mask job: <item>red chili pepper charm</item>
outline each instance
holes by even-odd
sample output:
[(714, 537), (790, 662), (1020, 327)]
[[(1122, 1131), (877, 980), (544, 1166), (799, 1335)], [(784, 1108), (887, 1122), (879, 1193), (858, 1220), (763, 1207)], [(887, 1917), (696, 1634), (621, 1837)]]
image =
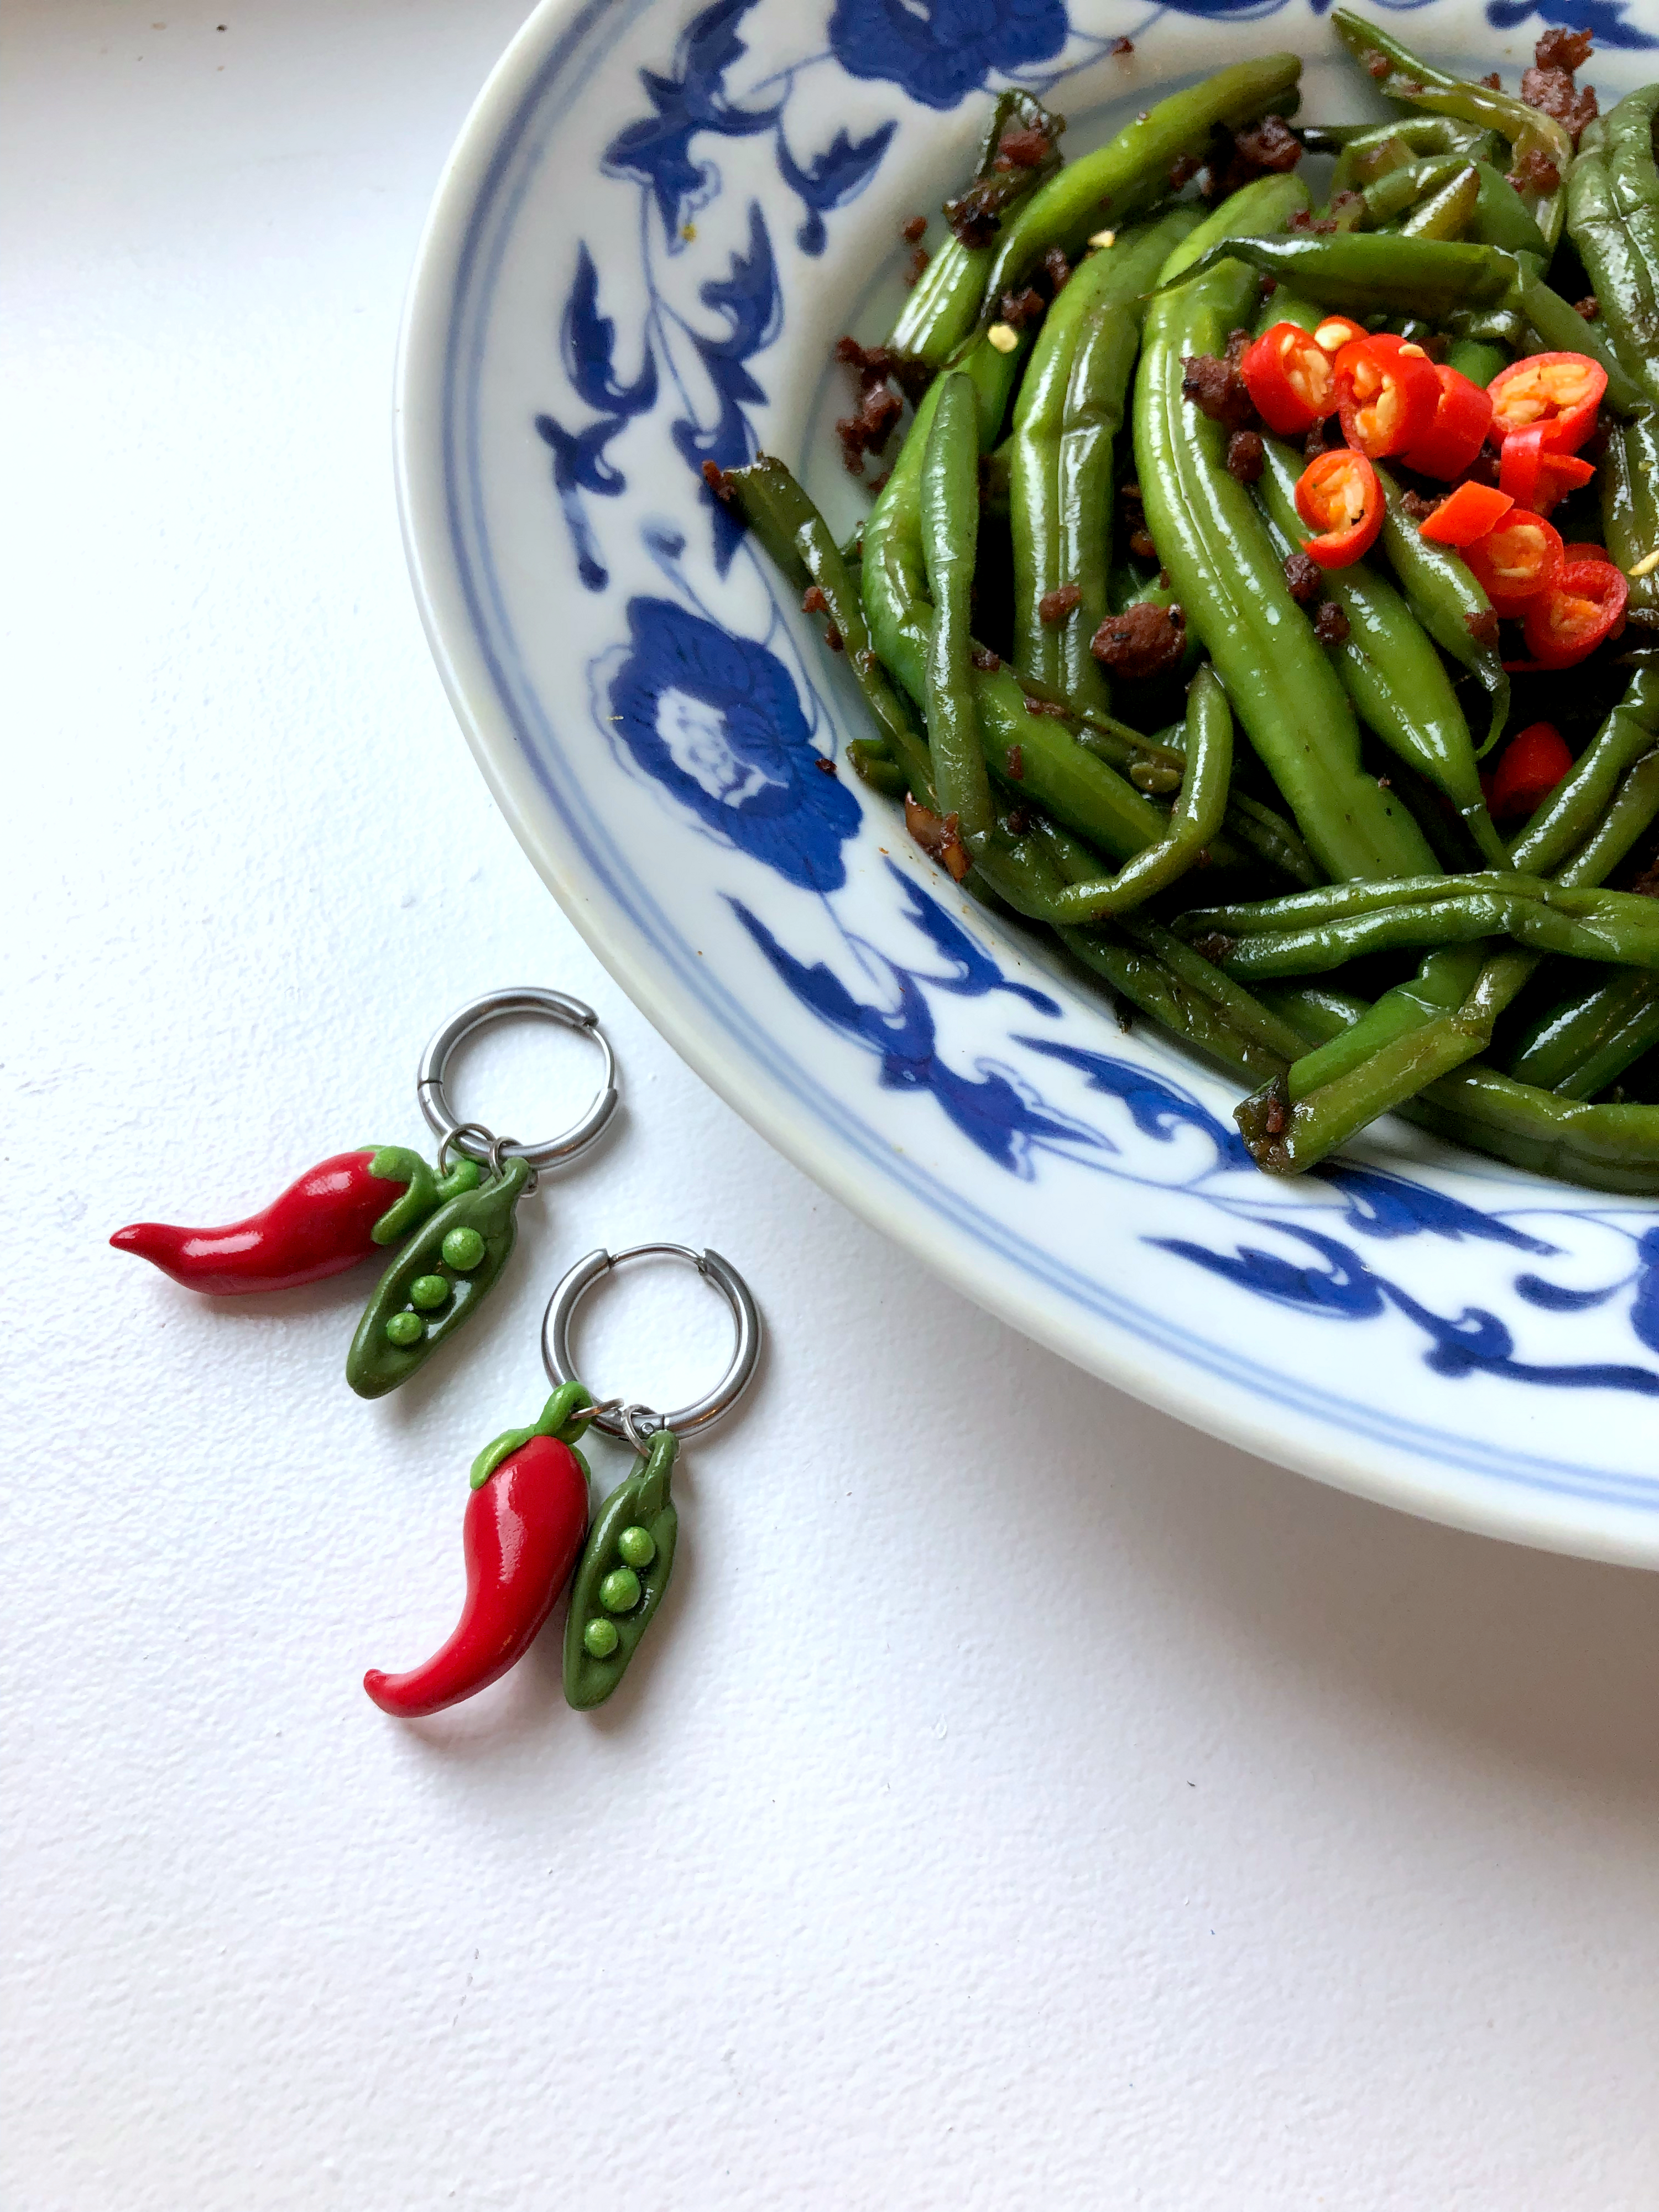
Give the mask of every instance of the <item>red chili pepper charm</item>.
[(554, 1393), (535, 1429), (510, 1431), (486, 1449), (475, 1463), (463, 1529), (467, 1589), (459, 1621), (451, 1637), (426, 1663), (398, 1675), (371, 1670), (364, 1675), (363, 1688), (380, 1709), (398, 1718), (422, 1717), (467, 1698), (504, 1674), (528, 1650), (574, 1569), (587, 1529), (588, 1488), (585, 1467), (568, 1443), (553, 1431), (574, 1426), (575, 1414), (592, 1401), (579, 1384), (568, 1384)]
[(417, 1153), (396, 1146), (364, 1149), (332, 1157), (311, 1168), (261, 1212), (224, 1227), (196, 1229), (148, 1221), (120, 1228), (109, 1240), (113, 1248), (146, 1258), (183, 1286), (215, 1297), (287, 1289), (322, 1279), (356, 1265), (424, 1219), (443, 1199), (478, 1181), (478, 1170), (471, 1161), (460, 1163), (441, 1184)]

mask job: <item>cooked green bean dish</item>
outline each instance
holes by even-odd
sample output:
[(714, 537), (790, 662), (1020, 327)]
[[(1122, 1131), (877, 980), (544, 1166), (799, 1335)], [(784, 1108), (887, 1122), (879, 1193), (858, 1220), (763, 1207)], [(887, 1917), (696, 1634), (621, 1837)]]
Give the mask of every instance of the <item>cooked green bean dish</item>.
[(1299, 59), (1286, 53), (1237, 64), (1159, 103), (1092, 153), (1062, 160), (1064, 121), (1024, 90), (1003, 94), (931, 253), (915, 216), (909, 297), (884, 343), (839, 342), (857, 397), (838, 430), (845, 465), (875, 495), (861, 526), (842, 544), (781, 461), (705, 472), (843, 656), (870, 716), (848, 758), (967, 895), (1041, 928), (1115, 1001), (1251, 1085), (1237, 1120), (1261, 1169), (1296, 1175), (1389, 1110), (1514, 1164), (1618, 1193), (1659, 1192), (1659, 85), (1598, 112), (1586, 32), (1547, 29), (1516, 92), (1442, 71), (1378, 25), (1338, 9), (1334, 32), (1389, 113), (1372, 124), (1317, 126), (1299, 117)]

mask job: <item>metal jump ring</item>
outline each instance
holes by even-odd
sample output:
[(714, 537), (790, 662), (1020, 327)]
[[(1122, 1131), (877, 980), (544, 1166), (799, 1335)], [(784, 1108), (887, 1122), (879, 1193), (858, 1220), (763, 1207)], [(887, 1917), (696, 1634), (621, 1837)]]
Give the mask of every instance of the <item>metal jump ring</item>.
[(443, 1137), (440, 1144), (438, 1158), (438, 1172), (441, 1177), (447, 1172), (451, 1151), (462, 1152), (460, 1139), (468, 1135), (486, 1147), (494, 1141), (493, 1133), (483, 1125), (476, 1121), (461, 1124)]
[[(571, 996), (540, 987), (522, 987), (490, 993), (464, 1007), (440, 1029), (422, 1054), (417, 1075), (417, 1099), (427, 1124), (440, 1139), (481, 1165), (489, 1164), (498, 1173), (502, 1158), (521, 1158), (537, 1171), (575, 1157), (595, 1139), (609, 1121), (618, 1103), (613, 1054), (592, 1008)], [(582, 1119), (562, 1136), (531, 1144), (496, 1137), (481, 1124), (458, 1121), (445, 1091), (445, 1074), (450, 1055), (463, 1041), (489, 1022), (522, 1015), (538, 1016), (590, 1036), (603, 1055), (603, 1087)]]
[(623, 1437), (643, 1452), (652, 1434), (666, 1427), (683, 1437), (711, 1425), (738, 1403), (754, 1376), (763, 1335), (761, 1316), (744, 1279), (717, 1253), (667, 1243), (642, 1244), (614, 1255), (603, 1249), (594, 1251), (572, 1267), (553, 1291), (544, 1315), (542, 1340), (544, 1365), (556, 1388), (574, 1378), (568, 1335), (575, 1311), (590, 1288), (620, 1263), (647, 1256), (672, 1257), (690, 1264), (726, 1297), (735, 1322), (736, 1340), (732, 1358), (723, 1377), (707, 1395), (682, 1408), (663, 1413), (633, 1401), (599, 1413), (592, 1425), (611, 1437)]

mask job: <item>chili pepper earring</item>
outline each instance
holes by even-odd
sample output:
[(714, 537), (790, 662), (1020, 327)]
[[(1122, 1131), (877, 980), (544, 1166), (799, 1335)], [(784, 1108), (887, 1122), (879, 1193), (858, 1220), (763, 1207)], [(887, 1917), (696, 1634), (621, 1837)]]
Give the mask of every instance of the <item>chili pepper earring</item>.
[[(717, 1253), (656, 1243), (615, 1255), (599, 1249), (576, 1264), (556, 1287), (544, 1318), (542, 1353), (554, 1390), (536, 1425), (501, 1435), (475, 1459), (463, 1533), (467, 1592), (456, 1630), (430, 1661), (398, 1676), (369, 1671), (363, 1687), (376, 1705), (396, 1717), (424, 1717), (470, 1697), (507, 1672), (529, 1648), (574, 1568), (562, 1662), (566, 1698), (580, 1710), (601, 1704), (616, 1688), (665, 1593), (675, 1554), (678, 1517), (668, 1488), (681, 1437), (706, 1430), (738, 1402), (752, 1380), (763, 1338), (760, 1316), (744, 1279)], [(568, 1331), (581, 1297), (617, 1264), (652, 1256), (689, 1262), (726, 1298), (737, 1328), (733, 1356), (721, 1381), (702, 1399), (667, 1414), (614, 1396), (598, 1404), (571, 1373)], [(588, 1527), (589, 1471), (577, 1443), (590, 1425), (629, 1443), (642, 1463), (605, 1498)]]
[[(466, 1320), (499, 1278), (515, 1241), (515, 1206), (546, 1167), (576, 1157), (605, 1128), (617, 1103), (613, 1054), (591, 1007), (551, 989), (525, 987), (489, 994), (460, 1011), (434, 1037), (420, 1063), (416, 1092), (424, 1117), (441, 1141), (436, 1173), (420, 1155), (402, 1146), (368, 1147), (331, 1157), (309, 1170), (262, 1212), (222, 1228), (194, 1229), (151, 1222), (131, 1224), (112, 1236), (112, 1245), (145, 1258), (185, 1287), (219, 1297), (285, 1289), (326, 1279), (405, 1239), (371, 1298), (348, 1356), (348, 1379), (361, 1395), (377, 1396), (395, 1387)], [(449, 1056), (464, 1039), (490, 1021), (527, 1013), (548, 1018), (591, 1036), (603, 1054), (603, 1088), (580, 1121), (561, 1138), (527, 1146), (453, 1117), (443, 1084)]]

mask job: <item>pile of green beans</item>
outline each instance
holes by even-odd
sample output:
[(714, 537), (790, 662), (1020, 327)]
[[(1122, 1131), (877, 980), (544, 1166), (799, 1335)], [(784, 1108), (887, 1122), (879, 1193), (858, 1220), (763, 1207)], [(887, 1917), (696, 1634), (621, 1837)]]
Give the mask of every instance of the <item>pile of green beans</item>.
[[(1231, 131), (1296, 115), (1300, 64), (1287, 53), (1236, 64), (1153, 106), (1096, 152), (1063, 164), (1058, 119), (1019, 90), (998, 100), (951, 224), (887, 340), (918, 400), (890, 471), (848, 552), (784, 465), (764, 455), (719, 485), (787, 580), (830, 624), (872, 723), (848, 756), (971, 897), (1053, 932), (1066, 957), (1209, 1061), (1256, 1086), (1237, 1111), (1252, 1155), (1270, 1173), (1301, 1173), (1389, 1109), (1512, 1163), (1610, 1191), (1659, 1193), (1659, 902), (1650, 896), (1659, 783), (1659, 86), (1629, 96), (1581, 137), (1514, 95), (1437, 70), (1376, 24), (1338, 9), (1334, 28), (1395, 111), (1380, 124), (1297, 127), (1304, 151), (1334, 161), (1318, 209), (1298, 168), (1203, 198), (1183, 186)], [(1299, 586), (1301, 451), (1263, 431), (1241, 467), (1224, 423), (1189, 399), (1188, 363), (1285, 320), (1311, 331), (1334, 312), (1407, 335), (1482, 385), (1522, 355), (1573, 350), (1606, 369), (1605, 458), (1563, 534), (1600, 543), (1630, 580), (1630, 628), (1571, 676), (1511, 684), (1491, 605), (1461, 555), (1422, 538), (1398, 471), (1379, 468), (1386, 514), (1370, 553), (1321, 577), (1319, 627)], [(1478, 763), (1508, 733), (1543, 717), (1565, 725), (1575, 765), (1514, 835), (1494, 826)], [(1157, 667), (1109, 675), (1118, 624), (1146, 605), (1173, 611)], [(999, 159), (1008, 128), (1047, 143), (1030, 167)], [(1154, 552), (1121, 516), (1139, 505)]]

